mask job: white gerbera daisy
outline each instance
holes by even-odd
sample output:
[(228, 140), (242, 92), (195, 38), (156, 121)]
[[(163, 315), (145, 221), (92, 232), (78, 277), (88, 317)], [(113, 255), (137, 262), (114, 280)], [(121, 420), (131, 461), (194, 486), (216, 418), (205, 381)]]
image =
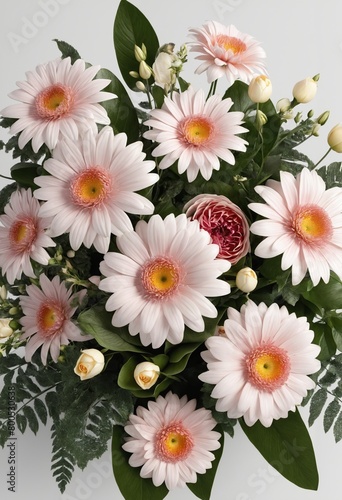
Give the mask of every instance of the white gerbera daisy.
[(315, 383), (307, 376), (320, 370), (320, 363), (316, 358), (320, 351), (320, 347), (312, 343), (314, 336), (305, 317), (297, 317), (294, 313), (290, 314), (284, 305), (281, 309), (275, 302), (269, 308), (263, 303), (257, 305), (250, 300), (242, 307), (240, 312), (232, 308), (228, 308), (228, 319), (224, 322), (225, 335), (211, 337), (206, 342), (207, 350), (201, 354), (207, 365), (208, 371), (199, 375), (199, 379), (215, 386), (210, 396), (217, 399), (216, 410), (227, 413), (229, 418), (238, 418), (243, 416), (247, 425), (252, 426), (258, 419), (266, 428), (272, 424), (273, 419), (286, 418), (289, 411), (295, 411), (296, 405), (299, 405), (309, 390), (315, 388)]
[(236, 134), (248, 132), (241, 124), (244, 116), (242, 112), (228, 112), (234, 102), (229, 98), (223, 99), (217, 95), (213, 95), (206, 101), (203, 89), (195, 92), (191, 86), (189, 89), (181, 93), (174, 93), (172, 98), (166, 97), (161, 109), (155, 109), (150, 112), (150, 118), (144, 123), (152, 128), (145, 133), (144, 137), (160, 143), (152, 152), (153, 157), (163, 157), (159, 164), (159, 168), (166, 169), (178, 160), (178, 171), (181, 175), (186, 171), (189, 183), (193, 181), (200, 171), (205, 180), (209, 180), (214, 170), (220, 170), (220, 158), (231, 165), (235, 165), (235, 158), (231, 150), (240, 151), (245, 151), (247, 142)]
[(216, 278), (230, 268), (230, 262), (217, 258), (219, 246), (210, 243), (210, 234), (200, 229), (198, 221), (191, 221), (183, 214), (176, 217), (172, 213), (163, 220), (159, 215), (152, 216), (149, 221), (138, 221), (135, 232), (125, 233), (117, 238), (116, 243), (121, 253), (108, 252), (100, 266), (100, 270), (105, 277), (100, 283), (99, 288), (112, 294), (106, 304), (106, 310), (114, 312), (112, 324), (117, 327), (129, 325), (130, 335), (139, 335), (144, 346), (152, 343), (152, 348), (159, 348), (166, 339), (174, 345), (183, 341), (185, 325), (197, 332), (202, 332), (205, 327), (203, 316), (213, 318), (217, 317), (217, 311), (211, 301), (206, 298), (227, 295), (230, 291), (229, 284)]
[(160, 177), (151, 171), (155, 165), (153, 161), (144, 161), (145, 155), (142, 151), (142, 142), (136, 142), (126, 146), (127, 136), (123, 133), (114, 136), (112, 127), (104, 127), (99, 134), (95, 135), (90, 132), (83, 139), (76, 142), (67, 139), (60, 141), (53, 152), (52, 158), (44, 162), (44, 169), (51, 175), (45, 175), (35, 178), (35, 183), (41, 187), (34, 192), (36, 198), (47, 201), (41, 207), (40, 215), (52, 217), (50, 235), (55, 236), (70, 232), (70, 246), (76, 250), (83, 244), (88, 248), (93, 244), (100, 253), (107, 253), (111, 235), (134, 230), (126, 212), (142, 215), (154, 213), (154, 205), (140, 194), (133, 192), (152, 186)]
[(11, 196), (9, 202), (4, 209), (4, 214), (0, 216), (0, 267), (3, 276), (6, 276), (9, 283), (13, 284), (15, 279), (20, 279), (22, 273), (29, 277), (34, 278), (35, 274), (32, 267), (31, 259), (43, 265), (47, 265), (50, 257), (45, 248), (55, 246), (55, 242), (47, 235), (45, 231), (48, 227), (50, 223), (50, 219), (39, 216), (40, 203), (32, 196), (31, 189), (26, 190), (22, 189), (19, 191), (15, 191)]
[(32, 139), (32, 148), (36, 153), (44, 143), (52, 150), (63, 135), (73, 140), (77, 140), (80, 128), (97, 130), (96, 123), (109, 125), (109, 119), (106, 111), (99, 103), (116, 97), (113, 93), (100, 91), (111, 82), (106, 79), (94, 79), (101, 66), (93, 66), (86, 68), (85, 61), (78, 59), (72, 65), (70, 57), (59, 59), (37, 66), (35, 71), (26, 72), (27, 81), (17, 83), (19, 88), (8, 95), (21, 103), (11, 105), (2, 110), (1, 114), (5, 117), (18, 119), (10, 129), (11, 134), (20, 133), (18, 144), (21, 149)]
[(268, 219), (253, 222), (249, 230), (256, 235), (267, 237), (255, 248), (255, 255), (264, 258), (271, 258), (282, 254), (281, 267), (283, 271), (292, 267), (292, 285), (298, 285), (308, 272), (315, 287), (321, 278), (326, 284), (329, 280), (331, 269), (342, 279), (342, 188), (336, 187), (327, 190), (323, 180), (316, 171), (310, 171), (305, 167), (296, 178), (289, 172), (280, 172), (280, 181), (269, 180), (265, 186), (258, 186), (254, 189), (267, 203), (250, 203), (249, 208)]
[(164, 397), (160, 396), (154, 401), (148, 401), (148, 410), (140, 405), (136, 411), (136, 415), (132, 414), (124, 430), (130, 435), (122, 448), (126, 451), (132, 453), (128, 463), (133, 467), (141, 467), (140, 476), (144, 478), (152, 478), (154, 486), (159, 486), (164, 482), (169, 491), (179, 487), (185, 487), (187, 483), (195, 483), (197, 479), (197, 474), (203, 474), (212, 467), (212, 462), (215, 457), (212, 452), (220, 447), (220, 433), (213, 430), (216, 423), (210, 411), (204, 408), (196, 409), (196, 400), (188, 400), (185, 395), (181, 398), (170, 392)]

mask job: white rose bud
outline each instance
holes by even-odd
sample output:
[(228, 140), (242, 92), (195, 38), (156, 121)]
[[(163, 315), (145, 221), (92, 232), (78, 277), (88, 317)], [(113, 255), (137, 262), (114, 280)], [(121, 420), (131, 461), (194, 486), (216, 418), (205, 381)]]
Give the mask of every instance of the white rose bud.
[(0, 338), (6, 338), (10, 337), (13, 333), (13, 329), (9, 326), (11, 319), (6, 318), (2, 318), (1, 320), (0, 318)]
[(251, 100), (255, 103), (263, 103), (269, 100), (272, 93), (272, 84), (270, 79), (265, 75), (258, 75), (253, 78), (250, 83), (248, 89), (248, 95)]
[(152, 67), (154, 75), (155, 81), (157, 84), (163, 87), (166, 85), (172, 85), (175, 81), (175, 75), (172, 69), (172, 65), (175, 59), (175, 56), (167, 52), (160, 52), (157, 57)]
[(276, 108), (278, 112), (283, 113), (284, 113), (290, 110), (291, 108), (291, 103), (289, 99), (287, 98), (283, 98), (279, 100), (278, 101), (276, 104)]
[(75, 367), (74, 372), (79, 376), (82, 381), (88, 379), (92, 378), (96, 376), (101, 373), (104, 367), (105, 361), (104, 356), (102, 352), (96, 349), (86, 349), (81, 351), (82, 353), (78, 359)]
[(292, 92), (294, 97), (298, 103), (307, 103), (311, 101), (315, 97), (317, 90), (317, 82), (312, 78), (307, 78), (296, 83), (294, 87)]
[(245, 293), (249, 293), (253, 291), (256, 287), (258, 282), (256, 274), (251, 268), (247, 267), (245, 267), (238, 272), (236, 276), (236, 284), (237, 288), (238, 288)]
[(332, 150), (338, 153), (342, 153), (342, 125), (341, 124), (334, 126), (330, 131), (327, 138), (327, 140), (329, 145)]
[(144, 390), (151, 388), (156, 382), (159, 376), (160, 372), (160, 367), (150, 362), (142, 362), (137, 365), (134, 371), (134, 378), (137, 384)]

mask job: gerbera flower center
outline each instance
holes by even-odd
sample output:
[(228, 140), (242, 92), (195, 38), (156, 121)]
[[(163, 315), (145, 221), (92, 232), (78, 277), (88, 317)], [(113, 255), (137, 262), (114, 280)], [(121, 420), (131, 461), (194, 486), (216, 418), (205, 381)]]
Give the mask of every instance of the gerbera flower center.
[(59, 119), (69, 113), (72, 107), (74, 99), (72, 89), (64, 85), (58, 83), (43, 90), (36, 96), (35, 100), (36, 110), (39, 117), (44, 119), (53, 120)]
[(227, 52), (232, 52), (235, 56), (235, 54), (239, 54), (245, 51), (246, 51), (247, 47), (246, 45), (241, 39), (234, 37), (222, 34), (215, 38), (216, 45), (217, 45), (221, 48)]
[(183, 426), (181, 422), (175, 422), (163, 428), (156, 434), (155, 441), (155, 452), (157, 457), (164, 462), (173, 463), (184, 460), (188, 457), (192, 450), (194, 445), (192, 437), (189, 431)]
[(249, 382), (257, 388), (264, 391), (271, 392), (280, 387), (286, 382), (290, 372), (290, 358), (285, 350), (271, 344), (265, 344), (253, 349), (245, 358)]
[(297, 236), (306, 243), (320, 244), (325, 242), (331, 238), (333, 231), (331, 220), (325, 210), (316, 205), (309, 204), (300, 207), (295, 214), (292, 223), (292, 227)]
[(200, 116), (194, 116), (187, 118), (180, 122), (178, 134), (179, 135), (179, 139), (188, 145), (197, 146), (203, 146), (207, 144), (211, 138), (214, 130), (214, 126), (213, 122), (206, 117), (198, 115)]
[(145, 264), (142, 269), (141, 276), (141, 281), (143, 288), (147, 294), (156, 299), (162, 299), (170, 296), (177, 290), (181, 280), (181, 272), (178, 264), (169, 258), (161, 257), (156, 257)]
[(11, 227), (9, 231), (9, 237), (12, 248), (15, 253), (20, 254), (25, 252), (30, 251), (33, 244), (37, 237), (37, 232), (36, 221), (31, 217), (22, 217), (14, 222)]
[(108, 172), (102, 168), (97, 166), (95, 167), (91, 167), (85, 170), (80, 174), (75, 177), (70, 186), (70, 191), (72, 200), (78, 207), (92, 208), (97, 206), (106, 200), (112, 188), (112, 181)]
[(37, 316), (37, 323), (39, 331), (45, 337), (49, 337), (54, 334), (59, 332), (59, 331), (63, 326), (65, 319), (65, 313), (63, 307), (58, 302), (50, 301), (44, 301), (41, 305), (38, 311)]

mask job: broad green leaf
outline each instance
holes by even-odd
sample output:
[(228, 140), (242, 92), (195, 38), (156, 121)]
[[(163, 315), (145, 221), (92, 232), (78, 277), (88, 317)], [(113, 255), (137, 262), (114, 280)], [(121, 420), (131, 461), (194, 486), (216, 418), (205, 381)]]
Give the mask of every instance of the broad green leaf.
[(178, 345), (173, 349), (169, 351), (169, 359), (170, 363), (177, 363), (182, 360), (182, 358), (189, 354), (190, 354), (196, 350), (202, 343), (203, 342), (195, 342), (193, 343), (182, 343)]
[(245, 113), (247, 110), (256, 106), (254, 102), (249, 98), (248, 93), (248, 85), (240, 80), (236, 80), (232, 86), (228, 88), (223, 97), (226, 98), (230, 97), (233, 101), (233, 105), (229, 111), (237, 111)]
[(27, 188), (31, 188), (36, 189), (37, 187), (34, 182), (34, 178), (38, 176), (37, 169), (42, 167), (40, 165), (31, 163), (20, 162), (14, 165), (11, 169), (11, 175), (14, 180), (22, 187)]
[(110, 84), (104, 89), (104, 91), (113, 93), (118, 97), (101, 103), (101, 104), (106, 110), (111, 122), (111, 125), (115, 133), (125, 132), (128, 138), (128, 143), (136, 142), (139, 138), (139, 125), (137, 113), (128, 94), (120, 81), (113, 73), (106, 69), (100, 69), (95, 78), (107, 79), (111, 80)]
[(314, 343), (320, 346), (321, 350), (317, 358), (322, 361), (324, 360), (328, 360), (335, 354), (336, 350), (336, 345), (332, 335), (332, 331), (328, 325), (324, 323), (319, 323), (311, 322), (311, 328), (315, 334)]
[(318, 474), (314, 451), (308, 431), (298, 411), (290, 412), (287, 418), (282, 418), (278, 420), (274, 420), (270, 428), (265, 428), (259, 421), (250, 428), (240, 418), (240, 424), (247, 437), (259, 451), (266, 460), (281, 474), (287, 479), (298, 486), (306, 489), (317, 490), (318, 486)]
[(324, 431), (327, 433), (330, 429), (341, 408), (341, 405), (337, 399), (335, 399), (329, 403), (325, 412), (323, 421)]
[(118, 384), (121, 388), (135, 391), (140, 389), (138, 385), (135, 381), (133, 374), (135, 368), (139, 362), (139, 360), (137, 357), (131, 356), (121, 368), (118, 377)]
[(11, 194), (17, 189), (17, 185), (14, 181), (13, 183), (7, 184), (0, 192), (0, 215), (4, 213), (4, 207), (8, 204)]
[(342, 299), (342, 282), (336, 275), (332, 274), (330, 279), (327, 284), (321, 280), (318, 285), (314, 287), (309, 291), (303, 293), (304, 298), (313, 303), (319, 307), (324, 309), (328, 311), (337, 309), (341, 309)]
[(186, 367), (190, 357), (190, 353), (186, 355), (178, 362), (176, 363), (170, 363), (163, 371), (163, 373), (167, 376), (173, 376), (183, 372)]
[(141, 48), (143, 43), (145, 44), (147, 51), (146, 63), (152, 67), (157, 52), (159, 48), (159, 42), (156, 33), (148, 20), (136, 7), (126, 0), (121, 0), (115, 17), (113, 34), (114, 36), (114, 46), (119, 67), (123, 78), (129, 88), (133, 89), (136, 83), (136, 79), (130, 76), (129, 72), (134, 71), (139, 72), (139, 63), (136, 59), (134, 53), (134, 46), (136, 45)]
[(69, 57), (70, 57), (72, 65), (78, 59), (82, 58), (81, 57), (77, 50), (69, 44), (68, 43), (61, 40), (55, 39), (54, 40), (57, 44), (59, 50), (61, 51), (62, 55), (62, 59)]
[(125, 328), (116, 328), (112, 326), (111, 321), (112, 314), (111, 314), (104, 310), (104, 307), (96, 306), (83, 312), (79, 315), (77, 320), (80, 327), (84, 332), (93, 336), (101, 346), (116, 352), (133, 352), (144, 353), (145, 351), (141, 344), (136, 342), (138, 340), (131, 336)]
[(144, 479), (140, 477), (140, 467), (133, 467), (129, 465), (128, 460), (131, 454), (126, 452), (122, 449), (122, 445), (124, 442), (124, 429), (120, 426), (113, 426), (112, 449), (112, 463), (114, 476), (117, 484), (124, 498), (128, 500), (163, 500), (168, 493), (168, 490), (164, 484), (159, 487), (155, 487), (151, 479)]
[(188, 488), (199, 498), (202, 500), (210, 500), (211, 496), (211, 492), (218, 466), (223, 452), (224, 442), (224, 435), (219, 426), (214, 430), (221, 431), (221, 435), (220, 442), (221, 445), (219, 449), (214, 451), (215, 458), (212, 464), (212, 468), (207, 470), (205, 474), (197, 474), (197, 478), (196, 483), (187, 483)]
[(315, 392), (311, 399), (310, 406), (310, 412), (309, 421), (308, 419), (309, 426), (312, 426), (314, 422), (319, 416), (320, 415), (325, 404), (327, 400), (327, 391), (322, 388)]

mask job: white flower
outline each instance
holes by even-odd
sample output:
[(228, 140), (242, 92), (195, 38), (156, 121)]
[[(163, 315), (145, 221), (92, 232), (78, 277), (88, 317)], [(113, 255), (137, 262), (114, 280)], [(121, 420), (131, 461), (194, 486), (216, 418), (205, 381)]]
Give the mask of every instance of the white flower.
[(329, 145), (332, 150), (338, 153), (342, 153), (342, 125), (338, 124), (331, 129), (328, 135), (327, 140)]
[(306, 78), (298, 82), (295, 85), (292, 92), (294, 97), (298, 103), (307, 103), (311, 101), (315, 97), (317, 90), (317, 82), (312, 78)]
[(10, 318), (4, 318), (0, 319), (0, 338), (4, 339), (9, 337), (13, 334), (13, 330), (9, 325), (12, 319)]
[(271, 96), (272, 92), (272, 84), (270, 79), (265, 75), (256, 75), (251, 81), (248, 88), (248, 95), (254, 103), (263, 103), (269, 100)]
[(105, 364), (105, 360), (104, 356), (102, 352), (93, 348), (88, 349), (81, 350), (81, 354), (76, 363), (74, 370), (75, 374), (79, 376), (82, 381), (92, 378), (101, 373), (103, 369)]
[(249, 293), (255, 289), (257, 285), (258, 281), (257, 276), (253, 269), (249, 268), (250, 267), (246, 267), (240, 270), (239, 270), (236, 276), (236, 284), (237, 288), (238, 288), (245, 293)]
[(146, 390), (152, 387), (156, 382), (160, 374), (160, 370), (159, 366), (153, 363), (149, 362), (141, 362), (135, 367), (134, 374), (134, 378), (136, 382), (142, 389)]

